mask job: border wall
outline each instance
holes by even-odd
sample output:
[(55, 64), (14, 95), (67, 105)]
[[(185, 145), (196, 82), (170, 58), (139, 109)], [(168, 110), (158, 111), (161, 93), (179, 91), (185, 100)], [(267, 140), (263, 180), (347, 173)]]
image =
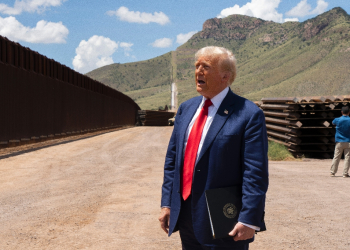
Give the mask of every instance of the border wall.
[(19, 142), (56, 137), (98, 130), (135, 125), (137, 112), (140, 108), (131, 98), (118, 91), (73, 70), (51, 59), (0, 36), (0, 145), (5, 146), (12, 141)]

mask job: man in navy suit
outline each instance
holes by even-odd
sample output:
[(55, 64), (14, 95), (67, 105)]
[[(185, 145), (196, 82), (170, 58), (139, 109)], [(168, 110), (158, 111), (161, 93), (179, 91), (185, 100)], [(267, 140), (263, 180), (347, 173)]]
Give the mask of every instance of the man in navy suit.
[[(249, 243), (253, 241), (255, 231), (265, 230), (264, 217), (265, 199), (268, 186), (268, 163), (267, 154), (268, 146), (264, 114), (254, 103), (235, 94), (229, 88), (236, 76), (236, 61), (233, 54), (225, 48), (211, 46), (200, 49), (195, 56), (196, 63), (195, 78), (197, 91), (202, 95), (193, 98), (181, 104), (177, 113), (173, 131), (169, 144), (166, 156), (164, 170), (164, 181), (162, 187), (161, 212), (159, 218), (161, 227), (169, 236), (179, 229), (183, 249), (189, 250), (204, 249), (249, 249)], [(213, 239), (208, 212), (206, 204), (205, 190), (231, 186), (242, 186), (242, 208), (239, 214), (238, 222), (228, 235), (233, 236), (222, 239)], [(191, 150), (196, 152), (191, 155)], [(198, 143), (192, 143), (198, 139)], [(202, 122), (201, 127), (197, 124)]]

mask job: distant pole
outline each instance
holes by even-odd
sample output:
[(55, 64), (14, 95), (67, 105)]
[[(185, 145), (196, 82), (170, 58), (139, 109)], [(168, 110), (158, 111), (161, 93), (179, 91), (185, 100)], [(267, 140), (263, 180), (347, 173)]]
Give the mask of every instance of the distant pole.
[(171, 86), (171, 110), (176, 110), (177, 102), (176, 98), (177, 92), (177, 88), (175, 82), (173, 82)]

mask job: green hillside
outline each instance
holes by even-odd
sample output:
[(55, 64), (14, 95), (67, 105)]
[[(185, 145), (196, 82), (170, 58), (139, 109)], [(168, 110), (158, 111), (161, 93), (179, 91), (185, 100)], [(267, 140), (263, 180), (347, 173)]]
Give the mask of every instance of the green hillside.
[(350, 94), (350, 17), (342, 8), (337, 8), (301, 23), (295, 22), (277, 23), (240, 15), (233, 15), (223, 19), (214, 18), (206, 21), (203, 25), (203, 30), (194, 35), (189, 41), (170, 53), (145, 61), (126, 64), (115, 64), (103, 67), (88, 73), (89, 76), (117, 89), (132, 97), (143, 109), (152, 109), (170, 103), (170, 92), (171, 74), (173, 68), (173, 79), (177, 83), (179, 104), (197, 94), (194, 85), (194, 53), (201, 47), (211, 45), (222, 46), (232, 50), (237, 59), (238, 75), (236, 80), (231, 87), (233, 91), (251, 100), (259, 100), (263, 97), (329, 95)]
[[(122, 92), (129, 96), (138, 103), (141, 108), (146, 109), (158, 108), (159, 106), (163, 106), (170, 103), (170, 93), (171, 73), (172, 69), (171, 64), (172, 52), (163, 55), (149, 60), (132, 63), (120, 64), (117, 63), (99, 68), (88, 73), (86, 75)], [(162, 96), (162, 100), (158, 99)]]

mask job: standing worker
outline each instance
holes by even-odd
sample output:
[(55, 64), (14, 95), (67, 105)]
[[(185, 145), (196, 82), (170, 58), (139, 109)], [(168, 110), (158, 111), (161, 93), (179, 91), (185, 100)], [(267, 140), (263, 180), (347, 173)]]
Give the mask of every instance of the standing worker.
[(340, 159), (344, 150), (345, 159), (344, 164), (343, 177), (345, 178), (349, 177), (348, 171), (350, 164), (350, 118), (349, 116), (350, 110), (348, 106), (343, 106), (341, 112), (342, 116), (333, 120), (333, 125), (336, 125), (336, 131), (335, 140), (336, 144), (335, 148), (334, 157), (332, 163), (330, 177), (334, 177), (337, 172)]
[[(169, 236), (174, 232), (179, 230), (183, 250), (206, 250), (226, 249), (245, 250), (249, 248), (249, 243), (253, 241), (255, 231), (265, 230), (264, 217), (265, 199), (268, 186), (268, 160), (267, 155), (268, 145), (264, 114), (254, 103), (233, 93), (229, 87), (236, 77), (236, 60), (231, 51), (221, 47), (210, 46), (200, 49), (195, 56), (195, 72), (196, 90), (201, 96), (195, 97), (181, 104), (177, 113), (173, 131), (167, 151), (164, 168), (164, 180), (162, 188), (161, 212), (159, 219), (162, 228)], [(241, 187), (242, 206), (238, 218), (238, 222), (229, 233), (230, 237), (222, 239), (213, 239), (205, 195), (205, 191), (209, 189), (223, 188), (232, 186)]]

